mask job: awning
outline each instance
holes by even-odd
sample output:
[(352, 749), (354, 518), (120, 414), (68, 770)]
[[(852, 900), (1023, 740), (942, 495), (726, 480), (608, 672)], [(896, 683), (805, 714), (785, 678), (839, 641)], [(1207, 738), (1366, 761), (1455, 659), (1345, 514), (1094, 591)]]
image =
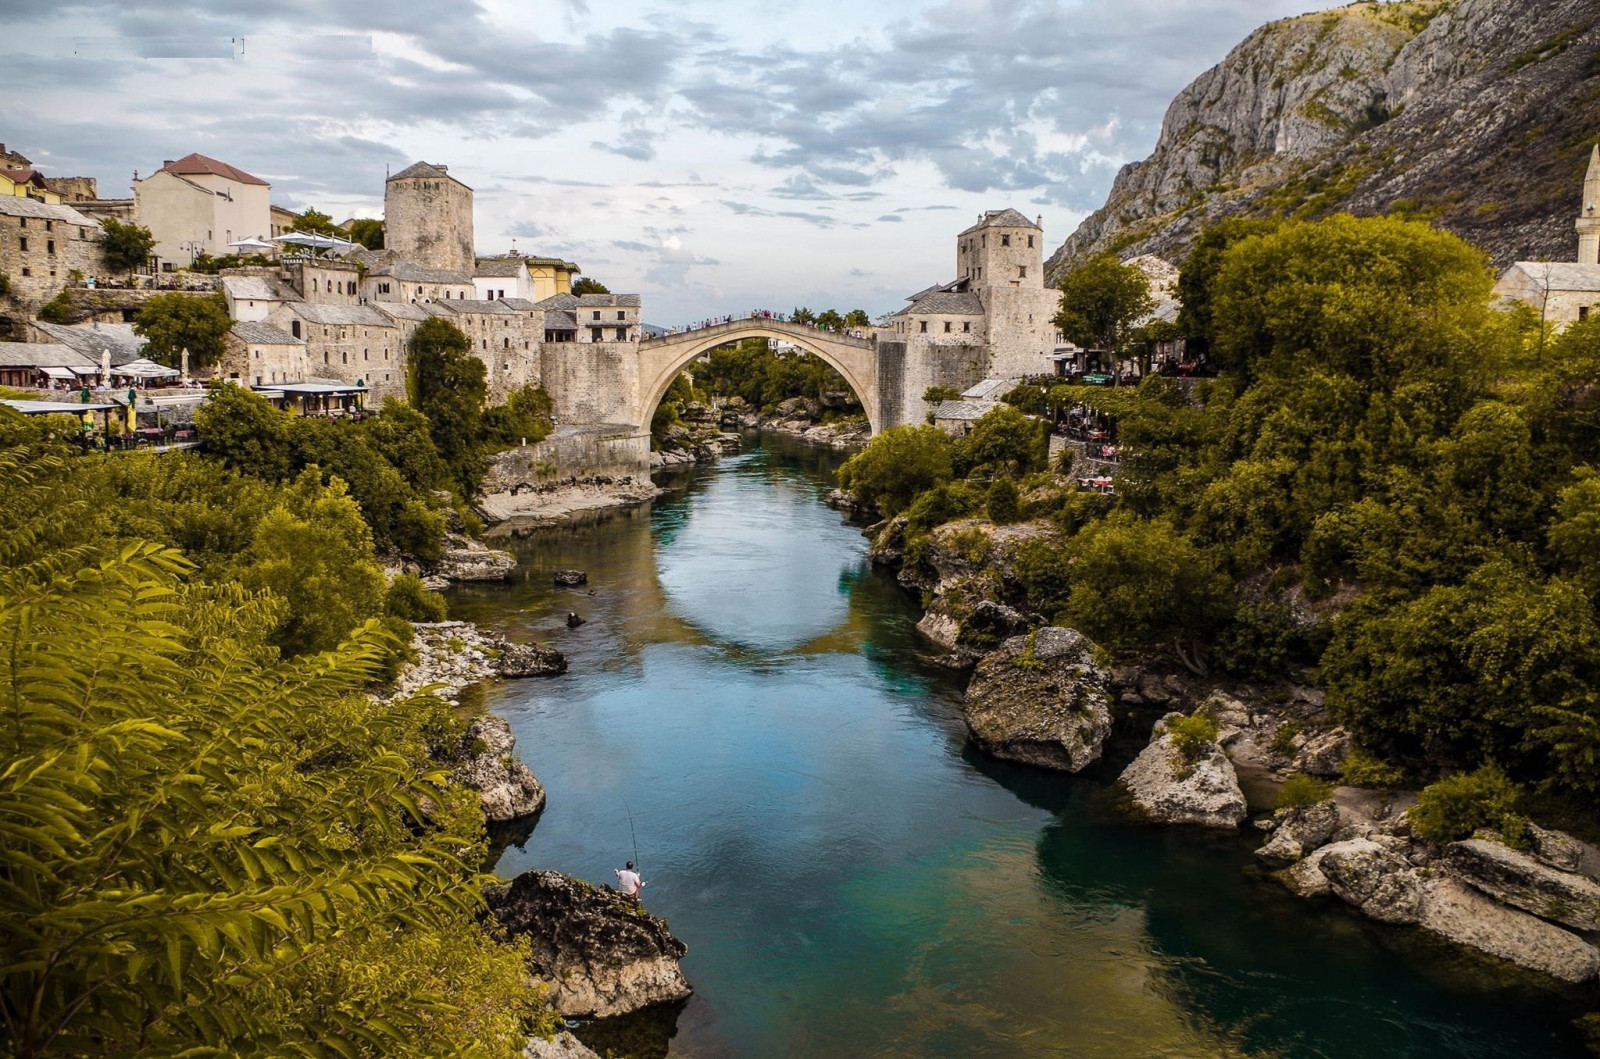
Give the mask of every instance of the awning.
[(86, 412), (96, 412), (117, 410), (120, 406), (114, 404), (0, 399), (0, 405), (4, 405), (26, 415), (55, 414), (65, 414), (76, 415)]
[(48, 366), (41, 369), (46, 376), (53, 379), (70, 381), (76, 379), (72, 369), (65, 367)]
[(253, 250), (272, 250), (277, 248), (275, 243), (256, 238), (247, 238), (228, 243), (227, 245), (238, 249)]
[(342, 253), (349, 253), (359, 248), (360, 244), (330, 236), (299, 232), (292, 232), (273, 238), (272, 243), (290, 245), (319, 250), (332, 250)]

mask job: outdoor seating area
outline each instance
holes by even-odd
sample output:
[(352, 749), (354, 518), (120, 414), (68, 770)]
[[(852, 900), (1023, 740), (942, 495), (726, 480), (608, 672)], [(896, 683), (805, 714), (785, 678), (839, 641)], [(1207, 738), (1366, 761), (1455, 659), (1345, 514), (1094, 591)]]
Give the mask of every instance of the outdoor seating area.
[(278, 408), (299, 416), (310, 416), (337, 419), (347, 418), (358, 421), (373, 413), (364, 408), (368, 388), (361, 379), (354, 384), (331, 381), (312, 380), (307, 382), (252, 386), (251, 389)]

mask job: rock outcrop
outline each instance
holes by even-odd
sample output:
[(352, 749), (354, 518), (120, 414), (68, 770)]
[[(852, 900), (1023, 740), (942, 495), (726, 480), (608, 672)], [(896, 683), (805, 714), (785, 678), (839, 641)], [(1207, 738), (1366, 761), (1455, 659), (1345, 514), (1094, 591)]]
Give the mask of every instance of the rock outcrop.
[(477, 541), (462, 537), (451, 537), (452, 547), (446, 549), (440, 559), (432, 565), (430, 573), (434, 577), (453, 582), (479, 582), (507, 580), (517, 565), (517, 558), (509, 552), (490, 548)]
[(1600, 973), (1600, 952), (1577, 936), (1526, 913), (1504, 907), (1456, 879), (1445, 877), (1430, 881), (1419, 925), (1452, 941), (1567, 982), (1579, 983), (1591, 981)]
[(543, 645), (516, 644), (500, 640), (498, 657), (492, 659), (491, 664), (496, 676), (513, 679), (540, 676), (558, 675), (567, 672), (567, 661), (560, 651)]
[(1222, 748), (1213, 742), (1192, 760), (1184, 758), (1175, 744), (1167, 725), (1182, 715), (1170, 714), (1156, 725), (1151, 742), (1125, 770), (1120, 779), (1138, 810), (1153, 822), (1168, 824), (1189, 824), (1221, 828), (1237, 828), (1249, 811), (1233, 767)]
[[(928, 590), (931, 597), (918, 629), (924, 636), (947, 653), (941, 661), (954, 667), (968, 667), (1007, 639), (1028, 630), (1037, 620), (1006, 602), (1015, 585), (1014, 564), (1018, 549), (1030, 542), (1055, 537), (1055, 528), (1039, 521), (999, 526), (982, 519), (965, 519), (939, 526), (922, 542), (917, 563), (904, 563), (897, 578), (905, 586)], [(887, 563), (904, 558), (904, 523), (896, 518), (878, 531), (872, 555), (874, 562)]]
[(1481, 839), (1470, 839), (1448, 845), (1441, 859), (1442, 865), (1474, 888), (1503, 903), (1582, 932), (1600, 931), (1600, 884), (1580, 874), (1553, 868), (1528, 855), (1495, 842)]
[(562, 1031), (547, 1039), (538, 1037), (530, 1038), (522, 1054), (523, 1059), (602, 1059), (597, 1053), (587, 1047), (569, 1032)]
[(1125, 259), (1148, 253), (1179, 263), (1201, 230), (1223, 216), (1411, 212), (1484, 247), (1500, 266), (1518, 259), (1573, 260), (1573, 221), (1592, 130), (1561, 116), (1591, 113), (1600, 35), (1600, 0), (1550, 0), (1535, 4), (1509, 4), (1496, 0), (1419, 0), (1413, 3), (1361, 4), (1274, 22), (1258, 30), (1180, 93), (1169, 107), (1153, 154), (1120, 170), (1105, 206), (1088, 218), (1046, 264), (1050, 282), (1096, 252), (1113, 251)]
[(1093, 643), (1075, 630), (1053, 627), (1010, 638), (980, 662), (965, 696), (964, 716), (975, 743), (995, 756), (1041, 767), (1076, 772), (1097, 761), (1112, 725), (1104, 671), (1095, 664)]
[(552, 576), (553, 584), (557, 586), (576, 587), (587, 583), (588, 577), (585, 571), (568, 569), (555, 571)]
[(535, 814), (543, 808), (546, 798), (545, 791), (530, 769), (515, 757), (515, 742), (508, 721), (491, 715), (475, 718), (459, 738), (451, 758), (455, 762), (451, 775), (456, 783), (479, 791), (485, 816), (491, 822), (505, 822)]
[(1314, 805), (1279, 810), (1275, 815), (1272, 839), (1255, 852), (1257, 857), (1267, 863), (1281, 866), (1290, 864), (1329, 843), (1341, 825), (1338, 807), (1331, 800)]
[(402, 671), (387, 693), (388, 698), (412, 694), (425, 687), (435, 687), (445, 698), (455, 700), (467, 686), (497, 677), (511, 678), (556, 675), (566, 671), (567, 663), (559, 651), (545, 646), (514, 644), (499, 637), (484, 633), (470, 622), (448, 621), (437, 623), (413, 623), (414, 635), (412, 646), (418, 657)]
[(668, 925), (609, 887), (597, 887), (555, 872), (528, 872), (488, 891), (489, 910), (509, 934), (528, 937), (531, 946), (530, 971), (549, 986), (551, 1005), (565, 1017), (604, 1017), (624, 1014), (656, 1004), (681, 1000), (693, 992), (678, 965), (688, 948), (670, 933)]

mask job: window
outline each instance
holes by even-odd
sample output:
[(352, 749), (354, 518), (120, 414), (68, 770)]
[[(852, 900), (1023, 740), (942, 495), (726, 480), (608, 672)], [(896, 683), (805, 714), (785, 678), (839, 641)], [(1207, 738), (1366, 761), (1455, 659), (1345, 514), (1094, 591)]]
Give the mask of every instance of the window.
[(312, 283), (312, 289), (314, 293), (318, 291), (318, 280), (315, 278), (313, 278)]
[(593, 312), (593, 319), (597, 321), (601, 319), (601, 313), (598, 309)]
[(1578, 317), (1579, 321), (1586, 321), (1589, 316), (1590, 307), (1586, 306), (1581, 306), (1578, 311)]
[(1002, 247), (1010, 247), (1010, 235), (1004, 233), (1001, 237), (1001, 243)]
[(330, 330), (328, 326), (324, 326), (324, 337), (327, 338), (330, 334)]
[(1027, 244), (1028, 248), (1034, 248), (1034, 236), (1030, 235), (1027, 238)]
[(325, 365), (330, 363), (330, 353), (325, 350), (324, 357)]
[(20, 240), (20, 250), (24, 252), (29, 250), (27, 237), (22, 237)]
[(981, 245), (985, 250), (987, 246), (987, 238), (986, 234), (981, 237)]
[(603, 337), (602, 328), (596, 327), (591, 327), (591, 340), (594, 342), (599, 342), (603, 341)]
[(301, 338), (301, 324), (299, 320), (291, 321), (291, 333), (293, 337), (297, 339)]
[(1027, 266), (1019, 266), (1018, 274), (1019, 278), (1026, 278), (1027, 272)]
[(481, 348), (487, 350), (487, 339), (482, 339), (481, 342)]
[(971, 329), (971, 322), (966, 320), (963, 324), (963, 333), (970, 333)]
[(27, 277), (31, 276), (31, 268), (24, 266), (21, 271), (23, 276)]
[(926, 320), (918, 322), (921, 324), (919, 329), (921, 333), (926, 333), (928, 329)]
[(627, 341), (628, 331), (626, 327), (618, 327), (616, 330), (616, 335), (617, 341), (622, 342)]
[(27, 226), (27, 219), (27, 217), (19, 218), (19, 227), (26, 228)]
[(255, 359), (260, 359), (262, 354), (260, 349), (258, 347), (253, 354)]
[(369, 360), (368, 350), (365, 347), (363, 350), (363, 356), (362, 358), (364, 362)]
[(951, 333), (953, 328), (953, 323), (950, 321), (945, 321), (943, 329), (945, 333)]
[(45, 222), (45, 229), (48, 233), (53, 230), (53, 222), (48, 219)]
[(626, 311), (618, 311), (617, 316), (618, 321), (622, 321), (626, 319)]
[(169, 261), (164, 261), (162, 264), (162, 271), (168, 273), (175, 271), (174, 263)]
[(342, 363), (348, 365), (348, 351), (342, 351), (341, 356)]

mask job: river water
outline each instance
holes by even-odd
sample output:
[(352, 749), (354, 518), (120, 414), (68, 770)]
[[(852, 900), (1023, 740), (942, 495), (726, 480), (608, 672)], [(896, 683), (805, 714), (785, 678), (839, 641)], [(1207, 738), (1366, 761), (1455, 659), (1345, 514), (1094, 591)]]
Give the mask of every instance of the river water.
[[(579, 1031), (594, 1045), (671, 1056), (1534, 1057), (1583, 1054), (1569, 1023), (1584, 1000), (1420, 936), (1300, 902), (1254, 870), (1247, 843), (1236, 836), (1134, 826), (1116, 813), (1110, 785), (1149, 729), (1119, 731), (1103, 765), (1077, 778), (1003, 765), (974, 752), (964, 741), (958, 680), (921, 661), (915, 601), (869, 564), (861, 534), (820, 502), (840, 457), (770, 436), (741, 456), (675, 478), (657, 503), (586, 525), (543, 531), (513, 544), (522, 561), (513, 583), (456, 589), (452, 615), (561, 648), (572, 670), (556, 680), (512, 682), (489, 692), (488, 707), (510, 719), (522, 755), (548, 789), (549, 805), (533, 827), (506, 835), (499, 873), (552, 868), (600, 883), (637, 848), (648, 906), (691, 948), (683, 967), (698, 992), (681, 1010)], [(569, 566), (589, 572), (586, 589), (554, 589), (549, 573)], [(569, 609), (588, 619), (575, 631), (563, 624)]]

